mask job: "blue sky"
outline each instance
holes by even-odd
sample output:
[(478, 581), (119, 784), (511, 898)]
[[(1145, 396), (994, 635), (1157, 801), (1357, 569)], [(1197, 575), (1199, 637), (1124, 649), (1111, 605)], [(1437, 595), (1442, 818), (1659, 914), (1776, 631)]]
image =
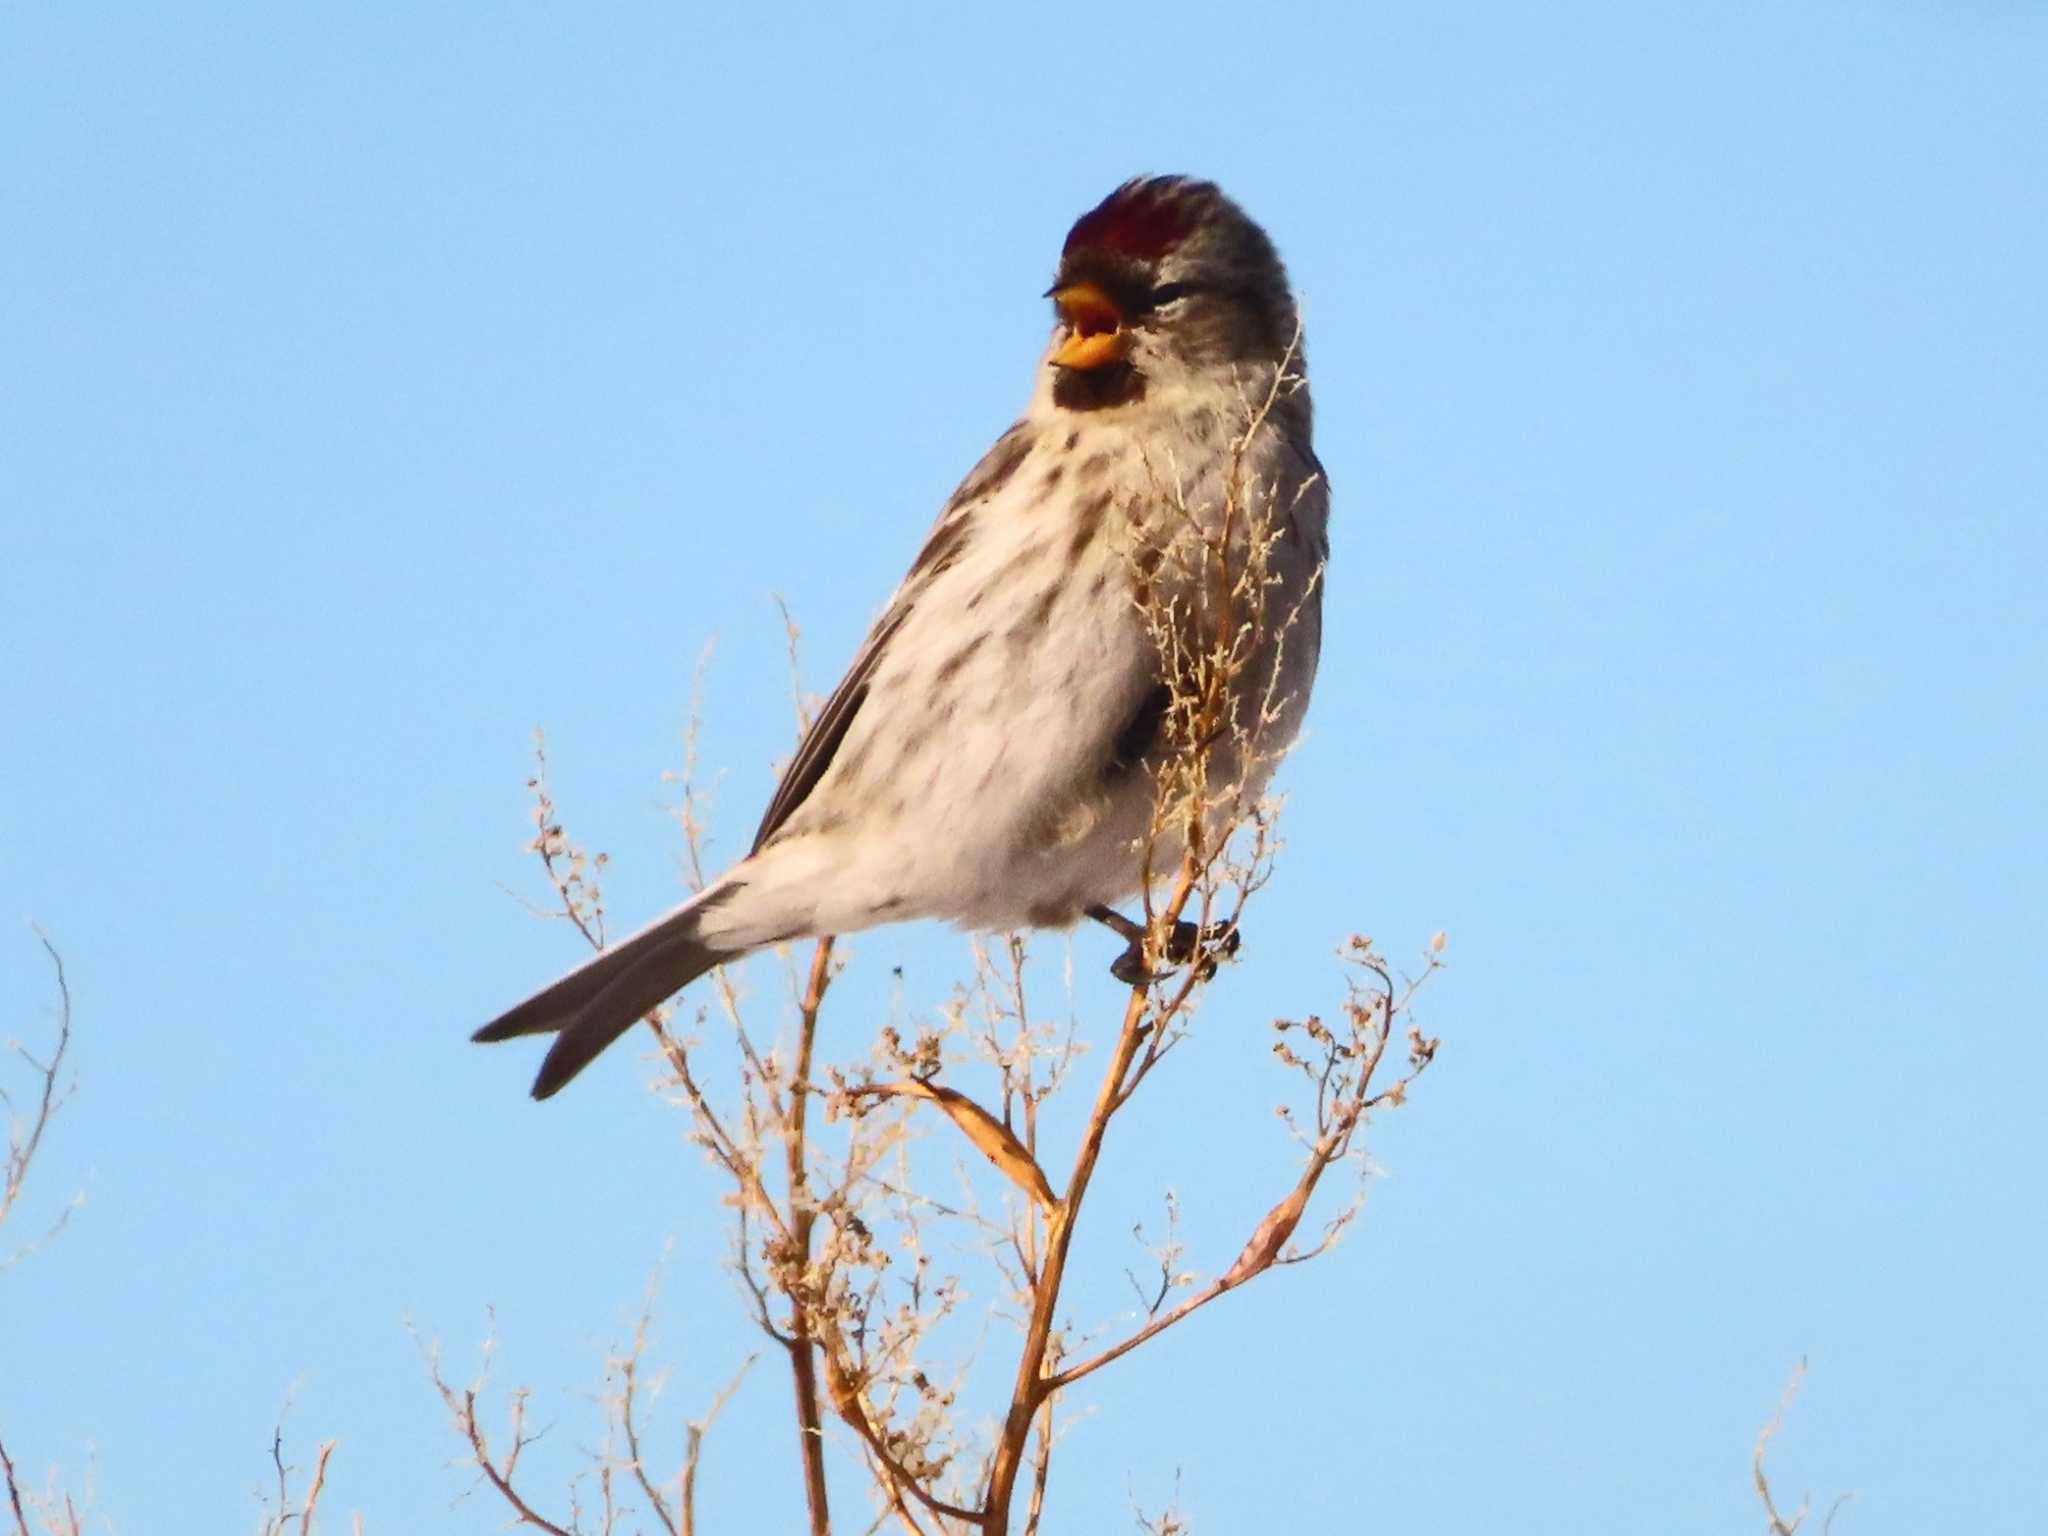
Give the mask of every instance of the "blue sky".
[[(506, 1377), (550, 1393), (554, 1458), (572, 1462), (601, 1355), (672, 1239), (660, 1338), (691, 1412), (753, 1346), (727, 1280), (716, 1186), (626, 1050), (545, 1109), (524, 1098), (533, 1053), (468, 1047), (467, 1030), (574, 958), (500, 890), (535, 891), (522, 846), (530, 732), (544, 725), (571, 828), (612, 855), (611, 908), (632, 925), (675, 898), (676, 840), (663, 812), (698, 654), (714, 639), (703, 746), (726, 856), (744, 846), (790, 732), (776, 593), (801, 617), (812, 687), (828, 687), (946, 493), (1028, 394), (1056, 246), (1070, 219), (1135, 171), (1213, 175), (1274, 232), (1302, 295), (1335, 519), (1327, 650), (1308, 737), (1287, 771), (1289, 852), (1169, 1089), (1111, 1152), (1086, 1299), (1115, 1310), (1118, 1222), (1178, 1187), (1200, 1268), (1222, 1269), (1290, 1163), (1270, 1116), (1263, 1019), (1335, 998), (1334, 944), (1362, 927), (1400, 956), (1448, 929), (1452, 966), (1425, 1002), (1444, 1051), (1410, 1107), (1374, 1127), (1381, 1179), (1356, 1237), (1322, 1265), (1268, 1279), (1089, 1385), (1050, 1512), (1052, 1530), (1114, 1529), (1174, 1486), (1200, 1529), (1754, 1529), (1745, 1457), (1795, 1359), (1813, 1374), (1777, 1455), (1786, 1488), (1859, 1492), (1837, 1531), (2023, 1533), (2048, 1525), (2043, 1287), (2044, 683), (2048, 683), (2048, 21), (2031, 5), (1891, 3), (1014, 10), (685, 15), (671, 7), (8, 6), (0, 15), (0, 678), (11, 938), (0, 932), (0, 1032), (36, 1033), (53, 994), (30, 918), (64, 948), (78, 1001), (78, 1091), (23, 1224), (87, 1193), (61, 1242), (0, 1277), (0, 1436), (29, 1468), (86, 1466), (123, 1529), (209, 1532), (247, 1516), (287, 1384), (297, 1443), (341, 1436), (327, 1507), (383, 1532), (495, 1530), (498, 1509), (471, 1497), (401, 1319), (466, 1353), (495, 1306)], [(764, 1369), (714, 1434), (703, 1495), (708, 1529), (794, 1528), (785, 1385)], [(910, 927), (860, 939), (846, 1009), (936, 1006), (966, 955), (957, 935)], [(1106, 1017), (1108, 940), (1073, 943), (1083, 1027)]]

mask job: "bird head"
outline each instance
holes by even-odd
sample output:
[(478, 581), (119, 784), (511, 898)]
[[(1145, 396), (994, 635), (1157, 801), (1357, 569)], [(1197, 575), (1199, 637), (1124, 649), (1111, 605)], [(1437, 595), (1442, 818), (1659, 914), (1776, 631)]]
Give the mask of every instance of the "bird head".
[(1047, 362), (1055, 370), (1054, 401), (1075, 409), (1142, 399), (1150, 388), (1281, 362), (1296, 339), (1295, 309), (1283, 265), (1266, 233), (1211, 183), (1176, 176), (1133, 179), (1075, 222), (1066, 239), (1055, 280), (1048, 292), (1055, 308), (1055, 330)]

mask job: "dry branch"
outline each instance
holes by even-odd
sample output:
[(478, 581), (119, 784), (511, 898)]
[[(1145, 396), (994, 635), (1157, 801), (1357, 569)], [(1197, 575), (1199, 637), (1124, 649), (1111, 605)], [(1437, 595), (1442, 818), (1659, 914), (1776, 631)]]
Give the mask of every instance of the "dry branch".
[[(809, 1532), (828, 1533), (827, 1435), (867, 1469), (874, 1521), (920, 1535), (1040, 1530), (1057, 1443), (1059, 1394), (1263, 1273), (1325, 1253), (1359, 1210), (1357, 1193), (1306, 1240), (1301, 1229), (1333, 1167), (1362, 1164), (1361, 1132), (1374, 1111), (1398, 1105), (1436, 1050), (1407, 1017), (1415, 989), (1439, 967), (1433, 949), (1416, 980), (1400, 985), (1368, 941), (1354, 940), (1345, 957), (1360, 979), (1337, 1010), (1276, 1023), (1275, 1058), (1295, 1073), (1299, 1108), (1284, 1111), (1303, 1158), (1218, 1278), (1200, 1285), (1183, 1269), (1172, 1207), (1156, 1285), (1139, 1290), (1144, 1315), (1129, 1335), (1083, 1356), (1059, 1319), (1082, 1213), (1120, 1114), (1179, 1046), (1277, 852), (1274, 804), (1259, 795), (1293, 702), (1281, 694), (1282, 661), (1314, 592), (1280, 591), (1270, 561), (1294, 508), (1251, 471), (1249, 450), (1296, 385), (1289, 361), (1264, 397), (1246, 400), (1222, 506), (1191, 506), (1170, 465), (1155, 466), (1155, 519), (1130, 523), (1134, 598), (1168, 684), (1166, 752), (1155, 764), (1151, 829), (1134, 849), (1144, 872), (1142, 921), (1130, 928), (1147, 980), (1127, 991), (1075, 1144), (1056, 1158), (1042, 1140), (1045, 1107), (1070, 1086), (1083, 1035), (1034, 1015), (1022, 936), (976, 945), (973, 977), (935, 1017), (882, 1023), (864, 1057), (835, 1062), (820, 1054), (820, 1018), (836, 968), (832, 940), (820, 940), (796, 982), (793, 1040), (750, 1027), (738, 986), (720, 968), (690, 1033), (664, 1008), (648, 1016), (668, 1071), (663, 1086), (690, 1116), (692, 1138), (727, 1184), (734, 1217), (733, 1268), (755, 1322), (788, 1358)], [(560, 916), (602, 946), (601, 856), (588, 857), (565, 835), (541, 758), (532, 782), (537, 853)], [(960, 1193), (940, 1197), (914, 1144), (918, 1104), (933, 1105), (1003, 1178), (995, 1197), (963, 1166)], [(634, 1366), (622, 1378), (624, 1461), (661, 1530), (688, 1532), (701, 1435), (693, 1428), (675, 1503), (645, 1471), (634, 1413)], [(511, 1450), (494, 1464), (469, 1395), (448, 1388), (435, 1376), (481, 1471), (525, 1524), (562, 1531), (513, 1494), (523, 1399), (515, 1395)], [(986, 1433), (964, 1396), (999, 1324), (1014, 1324), (1021, 1339)], [(703, 883), (704, 802), (693, 785), (698, 717), (693, 703), (679, 815), (692, 883)], [(985, 1314), (969, 1317), (955, 1260), (988, 1262), (998, 1281)], [(698, 1040), (716, 1010), (734, 1067), (730, 1079)], [(1406, 1071), (1384, 1083), (1383, 1057), (1398, 1032), (1407, 1043)], [(784, 614), (800, 722), (805, 714), (795, 672), (796, 627)], [(990, 1092), (966, 1082), (975, 1071), (994, 1074)]]
[[(18, 1111), (13, 1095), (0, 1085), (0, 1105), (8, 1114), (8, 1141), (4, 1181), (0, 1186), (0, 1228), (13, 1215), (51, 1124), (68, 1101), (73, 1088), (64, 1081), (64, 1067), (72, 1032), (72, 998), (62, 957), (45, 931), (37, 926), (34, 931), (52, 966), (58, 993), (55, 1040), (46, 1057), (39, 1057), (20, 1041), (10, 1041), (11, 1052), (27, 1066), (32, 1084), (27, 1112)], [(2, 1272), (52, 1240), (64, 1227), (83, 1198), (74, 1196), (45, 1231), (0, 1259)]]
[[(1766, 1464), (1767, 1452), (1784, 1427), (1787, 1416), (1801, 1389), (1807, 1370), (1806, 1360), (1797, 1363), (1772, 1415), (1759, 1434), (1752, 1455), (1752, 1482), (1767, 1517), (1767, 1536), (1796, 1536), (1811, 1514), (1811, 1495), (1803, 1495), (1798, 1506), (1789, 1516), (1781, 1513), (1776, 1503)], [(1836, 1496), (1823, 1518), (1822, 1536), (1831, 1536), (1836, 1515), (1854, 1496), (1852, 1492)]]

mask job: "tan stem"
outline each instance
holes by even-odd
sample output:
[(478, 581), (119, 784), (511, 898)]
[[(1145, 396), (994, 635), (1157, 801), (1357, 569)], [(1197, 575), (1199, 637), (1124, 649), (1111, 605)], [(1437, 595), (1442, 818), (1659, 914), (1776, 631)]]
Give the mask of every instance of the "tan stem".
[[(1034, 1414), (1051, 1391), (1044, 1369), (1065, 1269), (1079, 1212), (1100, 1156), (1109, 1121), (1120, 1104), (1125, 1079), (1145, 1037), (1150, 1000), (1146, 987), (1132, 989), (1113, 1057), (1102, 1079), (1064, 1198), (1050, 1219), (1045, 1249), (1010, 1404), (992, 1464), (982, 1520), (986, 1536), (1006, 1536), (1010, 1523), (1010, 1510)], [(1168, 927), (1178, 920), (1194, 888), (1197, 870), (1192, 858), (1186, 858), (1162, 921)]]
[[(790, 1262), (800, 1278), (809, 1267), (815, 1213), (808, 1204), (805, 1128), (818, 1014), (829, 982), (833, 939), (827, 936), (817, 943), (801, 1011), (797, 1060), (785, 1124), (790, 1240), (794, 1250)], [(830, 1524), (823, 1451), (823, 1431), (814, 1343), (815, 1336), (807, 1296), (793, 1290), (791, 1335), (786, 1343), (792, 1370), (806, 1496), (811, 1536), (829, 1536)]]

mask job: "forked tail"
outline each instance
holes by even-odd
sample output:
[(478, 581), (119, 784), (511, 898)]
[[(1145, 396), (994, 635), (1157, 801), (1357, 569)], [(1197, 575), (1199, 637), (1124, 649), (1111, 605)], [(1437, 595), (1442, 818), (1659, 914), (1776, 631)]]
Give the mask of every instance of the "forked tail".
[(474, 1042), (495, 1042), (530, 1034), (557, 1033), (530, 1092), (537, 1101), (550, 1098), (654, 1007), (730, 955), (701, 938), (702, 916), (720, 893), (714, 888), (604, 952), (473, 1033)]

